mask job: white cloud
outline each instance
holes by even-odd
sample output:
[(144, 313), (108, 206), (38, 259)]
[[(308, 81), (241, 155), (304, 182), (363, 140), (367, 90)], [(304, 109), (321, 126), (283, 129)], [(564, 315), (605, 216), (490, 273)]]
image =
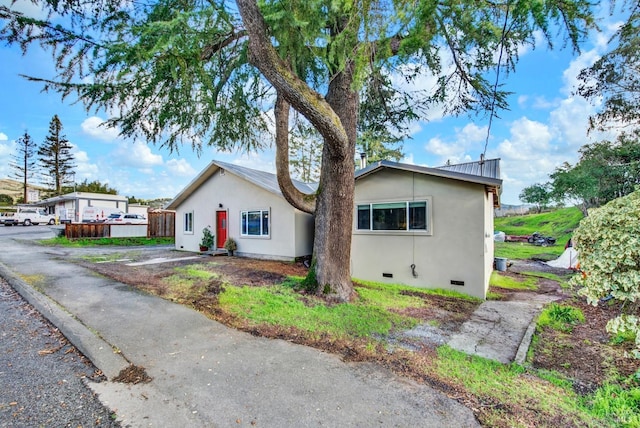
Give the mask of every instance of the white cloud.
[(157, 154), (152, 153), (151, 149), (147, 144), (140, 142), (129, 143), (127, 142), (120, 142), (117, 149), (114, 150), (111, 155), (115, 164), (130, 167), (137, 168), (143, 172), (148, 173), (152, 173), (151, 167), (161, 165), (163, 164), (162, 156)]
[(104, 141), (111, 142), (115, 141), (119, 139), (119, 130), (116, 128), (107, 127), (104, 120), (97, 116), (93, 116), (86, 119), (82, 122), (81, 127), (83, 133), (93, 138)]
[(6, 141), (8, 140), (8, 136), (5, 134), (1, 132), (0, 133), (0, 141)]
[(166, 162), (167, 171), (173, 175), (188, 177), (192, 177), (196, 175), (197, 171), (192, 167), (186, 159), (171, 159)]
[(76, 184), (85, 180), (85, 179), (89, 181), (99, 180), (99, 166), (90, 162), (90, 158), (87, 152), (82, 150), (79, 150), (78, 146), (74, 145), (72, 151), (74, 157), (74, 161), (76, 165), (75, 171), (76, 175), (75, 178)]
[(79, 163), (85, 163), (89, 161), (89, 157), (86, 151), (74, 151), (73, 153), (75, 161)]
[(276, 173), (275, 161), (275, 157), (272, 153), (267, 151), (268, 152), (244, 154), (237, 157), (231, 163), (249, 168), (267, 172)]
[(8, 177), (12, 171), (10, 167), (11, 158), (11, 154), (13, 154), (15, 149), (15, 142), (6, 140), (0, 140), (0, 177)]
[(413, 153), (409, 153), (399, 162), (412, 165), (415, 165), (414, 157)]
[(472, 159), (468, 151), (473, 148), (476, 148), (483, 144), (486, 138), (487, 126), (478, 126), (473, 123), (469, 123), (462, 128), (456, 128), (452, 141), (446, 141), (439, 137), (435, 137), (430, 139), (425, 146), (425, 150), (429, 153), (438, 156), (438, 165), (444, 165), (447, 161), (454, 163), (466, 162)]
[(13, 141), (9, 142), (4, 142), (0, 143), (0, 158), (7, 157), (12, 153), (14, 152), (15, 148), (15, 143), (16, 142)]
[(529, 96), (527, 95), (519, 95), (517, 99), (517, 103), (520, 108), (525, 108), (529, 99)]
[(554, 142), (554, 135), (548, 125), (522, 117), (511, 124), (509, 137), (501, 142), (495, 151), (491, 150), (491, 157), (497, 156), (501, 158), (501, 173), (503, 181), (503, 202), (515, 204), (519, 203), (518, 195), (523, 188), (536, 182), (545, 182), (549, 180), (548, 175), (560, 164), (565, 160), (563, 156), (558, 155)]

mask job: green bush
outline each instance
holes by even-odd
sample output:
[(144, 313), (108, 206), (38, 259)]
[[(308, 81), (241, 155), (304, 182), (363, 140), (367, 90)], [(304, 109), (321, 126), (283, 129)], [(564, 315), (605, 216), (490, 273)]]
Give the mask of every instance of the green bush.
[(572, 278), (571, 283), (583, 287), (579, 293), (585, 296), (590, 304), (597, 305), (600, 299), (609, 296), (623, 303), (624, 313), (607, 324), (607, 331), (615, 334), (632, 331), (635, 335), (636, 349), (633, 354), (640, 359), (640, 319), (636, 316), (640, 299), (640, 189), (626, 196), (616, 199), (597, 209), (593, 209), (581, 222), (574, 235), (574, 244), (579, 253), (579, 258), (582, 275), (577, 275)]

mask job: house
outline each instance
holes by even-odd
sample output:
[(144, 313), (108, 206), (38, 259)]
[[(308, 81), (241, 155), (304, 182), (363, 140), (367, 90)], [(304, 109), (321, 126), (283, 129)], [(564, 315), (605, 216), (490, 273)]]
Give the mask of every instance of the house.
[(499, 178), (499, 159), (430, 168), (385, 161), (377, 162), (356, 172), (353, 233), (351, 256), (351, 270), (353, 278), (421, 287), (449, 289), (485, 299), (493, 266), (493, 210), (499, 203), (499, 195), (502, 182)]
[[(167, 209), (176, 211), (175, 240), (176, 249), (187, 251), (198, 251), (203, 229), (210, 226), (213, 232), (216, 249), (223, 249), (226, 238), (233, 238), (237, 244), (236, 254), (240, 256), (282, 260), (293, 260), (300, 257), (311, 255), (313, 243), (313, 217), (292, 207), (282, 196), (275, 175), (219, 161), (213, 161), (167, 205)], [(315, 186), (299, 182), (293, 182), (304, 193), (315, 193)]]
[[(127, 197), (118, 195), (86, 192), (73, 192), (67, 194), (45, 199), (33, 204), (47, 209), (47, 213), (54, 214), (62, 222), (77, 222), (88, 221), (89, 219), (83, 219), (83, 213), (87, 212), (88, 208), (93, 207), (99, 220), (104, 220), (113, 210), (128, 212), (129, 205)], [(92, 217), (91, 220), (96, 220)]]
[[(385, 161), (377, 162), (357, 171), (355, 175), (355, 193), (351, 259), (351, 273), (354, 278), (382, 282), (404, 284), (419, 287), (450, 289), (485, 299), (493, 266), (493, 209), (498, 206), (501, 183), (498, 159), (484, 161), (430, 168)], [(222, 248), (226, 237), (233, 237), (238, 243), (237, 255), (288, 260), (311, 254), (313, 242), (313, 217), (290, 206), (283, 198), (275, 175), (213, 160), (166, 208), (176, 210), (176, 249), (198, 252), (203, 227), (213, 226), (217, 248)], [(295, 186), (305, 193), (314, 193), (315, 186), (295, 181)]]

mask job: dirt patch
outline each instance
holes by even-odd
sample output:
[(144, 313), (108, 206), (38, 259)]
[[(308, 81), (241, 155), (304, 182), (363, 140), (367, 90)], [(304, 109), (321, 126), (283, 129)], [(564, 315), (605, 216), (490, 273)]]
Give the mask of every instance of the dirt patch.
[[(166, 250), (161, 252), (154, 251), (152, 255), (142, 254), (127, 262), (96, 263), (81, 259), (76, 259), (76, 262), (97, 272), (120, 282), (162, 295), (165, 287), (163, 279), (174, 274), (176, 267), (182, 267), (199, 264), (201, 269), (214, 272), (220, 276), (220, 281), (241, 285), (262, 286), (282, 283), (289, 276), (305, 277), (308, 270), (301, 262), (286, 262), (270, 260), (261, 260), (233, 257), (204, 255), (197, 259), (181, 260), (180, 256), (184, 254), (171, 250)], [(174, 260), (168, 262), (129, 267), (128, 263), (144, 261), (153, 258), (164, 258)]]
[(601, 303), (597, 306), (588, 305), (584, 300), (574, 298), (566, 300), (560, 303), (578, 308), (585, 314), (585, 322), (577, 325), (569, 332), (563, 332), (547, 328), (542, 329), (538, 334), (539, 338), (534, 346), (534, 355), (532, 363), (535, 367), (555, 371), (564, 375), (573, 380), (576, 391), (582, 393), (591, 392), (606, 381), (614, 380), (620, 377), (627, 378), (640, 369), (640, 362), (624, 355), (632, 349), (632, 342), (625, 342), (616, 345), (611, 343), (611, 338), (605, 328), (608, 321), (620, 314), (620, 308), (618, 304)]
[(153, 379), (148, 376), (144, 367), (134, 366), (136, 365), (130, 365), (121, 371), (117, 376), (113, 378), (113, 382), (117, 382), (131, 384), (148, 383)]

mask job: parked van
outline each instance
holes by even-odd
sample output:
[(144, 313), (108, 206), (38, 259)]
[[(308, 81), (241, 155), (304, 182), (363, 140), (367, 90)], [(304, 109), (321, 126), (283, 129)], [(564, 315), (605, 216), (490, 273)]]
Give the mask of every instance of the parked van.
[(124, 213), (121, 209), (108, 207), (89, 206), (83, 208), (81, 221), (84, 223), (88, 223), (103, 222), (112, 214)]
[(22, 225), (26, 226), (42, 224), (55, 225), (55, 216), (47, 213), (45, 209), (33, 207), (21, 207), (10, 217), (5, 218), (4, 226)]
[(1, 212), (0, 213), (0, 224), (4, 225), (6, 219), (12, 219), (17, 210), (13, 209), (11, 210), (5, 210)]

